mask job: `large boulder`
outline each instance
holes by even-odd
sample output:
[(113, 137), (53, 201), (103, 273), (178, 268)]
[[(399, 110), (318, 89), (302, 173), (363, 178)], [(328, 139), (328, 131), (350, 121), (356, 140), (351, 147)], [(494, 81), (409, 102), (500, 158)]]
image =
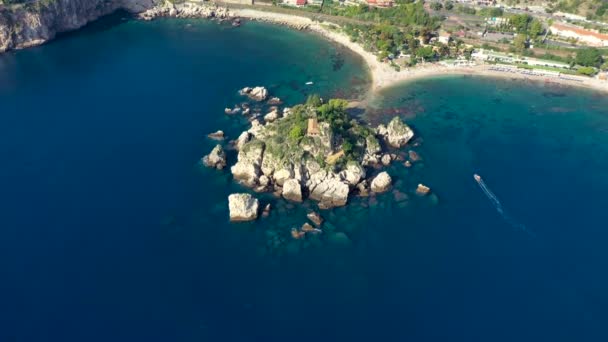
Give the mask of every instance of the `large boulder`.
[(414, 135), (413, 130), (407, 125), (398, 117), (394, 117), (390, 122), (387, 127), (386, 140), (391, 147), (399, 148), (405, 145)]
[(265, 145), (262, 141), (256, 140), (252, 140), (244, 145), (239, 152), (237, 163), (231, 167), (231, 171), (235, 179), (245, 185), (251, 187), (256, 186), (260, 175), (260, 165), (262, 161)]
[(275, 108), (275, 109), (271, 111), (264, 116), (264, 121), (267, 122), (272, 122), (278, 119), (279, 118), (279, 114), (278, 109)]
[(302, 202), (302, 191), (301, 186), (298, 180), (294, 179), (289, 179), (285, 183), (284, 182), (282, 195), (285, 199), (296, 202)]
[(215, 140), (224, 140), (225, 136), (224, 132), (221, 130), (219, 130), (213, 133), (207, 134), (208, 138)]
[(256, 87), (252, 88), (248, 87), (244, 87), (240, 92), (241, 95), (245, 95), (247, 96), (251, 99), (258, 102), (266, 100), (268, 97), (268, 92), (266, 88), (262, 87)]
[(310, 194), (311, 199), (321, 202), (319, 207), (328, 208), (346, 205), (350, 189), (348, 184), (342, 181), (338, 175), (322, 170), (321, 170), (311, 176), (307, 184)]
[(291, 167), (285, 167), (275, 171), (273, 176), (276, 184), (282, 186), (290, 179), (294, 177), (294, 175), (293, 171)]
[(346, 167), (346, 169), (340, 172), (340, 176), (342, 180), (343, 180), (347, 183), (352, 187), (358, 184), (366, 175), (364, 168), (359, 164), (355, 162), (349, 162)]
[(205, 166), (218, 169), (223, 169), (226, 165), (226, 155), (221, 145), (216, 145), (209, 154), (203, 157), (202, 161)]
[(243, 193), (239, 193), (237, 194), (231, 194), (228, 199), (229, 203), (229, 209), (230, 221), (249, 221), (257, 219), (258, 213), (259, 204), (258, 200), (249, 194)]
[(372, 180), (371, 185), (371, 190), (374, 192), (379, 193), (387, 191), (390, 187), (392, 182), (392, 180), (390, 176), (387, 172), (381, 172)]

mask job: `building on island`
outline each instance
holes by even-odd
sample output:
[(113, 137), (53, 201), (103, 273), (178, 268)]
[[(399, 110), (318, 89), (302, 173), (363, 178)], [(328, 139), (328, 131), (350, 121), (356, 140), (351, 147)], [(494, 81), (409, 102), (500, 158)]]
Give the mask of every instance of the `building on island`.
[(578, 42), (591, 46), (598, 47), (608, 47), (608, 34), (602, 34), (597, 31), (592, 30), (588, 30), (577, 26), (560, 23), (554, 23), (550, 28), (551, 33), (558, 36), (565, 38), (572, 38), (578, 40)]
[(318, 136), (319, 136), (320, 132), (318, 123), (317, 118), (310, 118), (308, 119), (307, 132), (307, 136), (313, 136), (311, 137)]

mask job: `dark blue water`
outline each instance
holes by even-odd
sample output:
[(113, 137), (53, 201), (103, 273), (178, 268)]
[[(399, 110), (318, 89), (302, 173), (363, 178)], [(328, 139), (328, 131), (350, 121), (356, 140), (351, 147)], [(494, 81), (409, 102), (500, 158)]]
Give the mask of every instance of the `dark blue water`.
[[(608, 99), (592, 92), (483, 79), (455, 78), (424, 81), (386, 91), (364, 117), (372, 122), (387, 121), (397, 112), (413, 125), (423, 144), (416, 149), (424, 159), (409, 170), (397, 163), (389, 169), (396, 182), (395, 189), (409, 197), (396, 202), (394, 192), (371, 200), (354, 199), (349, 207), (322, 213), (328, 222), (322, 239), (296, 243), (287, 237), (290, 227), (304, 222), (305, 209), (262, 197), (276, 206), (270, 218), (249, 224), (228, 224), (226, 195), (243, 189), (233, 184), (228, 174), (200, 168), (197, 160), (214, 146), (204, 135), (222, 128), (233, 138), (246, 123), (223, 114), (223, 108), (239, 101), (235, 90), (248, 85), (264, 85), (291, 104), (316, 91), (326, 96), (358, 96), (369, 79), (359, 59), (313, 36), (266, 25), (248, 24), (239, 29), (198, 21), (133, 22), (116, 16), (45, 46), (0, 56), (0, 223), (0, 327), (0, 341), (283, 341), (287, 340), (536, 341), (606, 341), (608, 316), (608, 260), (607, 243)], [(473, 172), (479, 173), (512, 218), (534, 233), (533, 237), (505, 220), (472, 179)], [(419, 181), (434, 188), (434, 196), (419, 198), (413, 192)]]

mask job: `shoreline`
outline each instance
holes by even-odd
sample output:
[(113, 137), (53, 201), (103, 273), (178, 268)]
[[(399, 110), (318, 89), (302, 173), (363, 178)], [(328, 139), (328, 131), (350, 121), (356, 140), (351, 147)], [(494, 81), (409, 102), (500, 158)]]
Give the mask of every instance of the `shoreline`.
[[(338, 25), (327, 22), (316, 22), (306, 17), (265, 11), (254, 9), (235, 9), (229, 8), (233, 15), (251, 20), (273, 23), (299, 29), (305, 29), (335, 43), (347, 48), (361, 57), (367, 66), (370, 73), (372, 82), (370, 92), (376, 93), (384, 89), (389, 88), (427, 77), (453, 75), (489, 77), (507, 79), (516, 79), (537, 82), (553, 83), (565, 86), (580, 87), (599, 91), (608, 92), (608, 82), (592, 78), (577, 76), (566, 76), (570, 79), (561, 78), (553, 76), (527, 75), (520, 72), (512, 72), (495, 70), (497, 66), (489, 64), (478, 64), (470, 66), (446, 66), (436, 63), (428, 63), (397, 71), (388, 64), (378, 61), (376, 56), (372, 53), (363, 49), (361, 45), (350, 41), (349, 37), (341, 33), (325, 27), (330, 26), (340, 29)], [(508, 69), (516, 70), (515, 67), (504, 66)]]

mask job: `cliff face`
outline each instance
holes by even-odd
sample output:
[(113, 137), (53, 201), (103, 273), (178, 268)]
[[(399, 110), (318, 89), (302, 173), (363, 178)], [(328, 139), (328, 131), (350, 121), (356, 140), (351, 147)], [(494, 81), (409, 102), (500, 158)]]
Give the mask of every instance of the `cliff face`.
[(0, 53), (9, 50), (23, 48), (40, 44), (52, 38), (58, 33), (77, 29), (100, 17), (111, 13), (119, 9), (124, 9), (136, 13), (142, 12), (154, 6), (157, 0), (41, 0), (25, 4), (9, 6), (0, 9)]

